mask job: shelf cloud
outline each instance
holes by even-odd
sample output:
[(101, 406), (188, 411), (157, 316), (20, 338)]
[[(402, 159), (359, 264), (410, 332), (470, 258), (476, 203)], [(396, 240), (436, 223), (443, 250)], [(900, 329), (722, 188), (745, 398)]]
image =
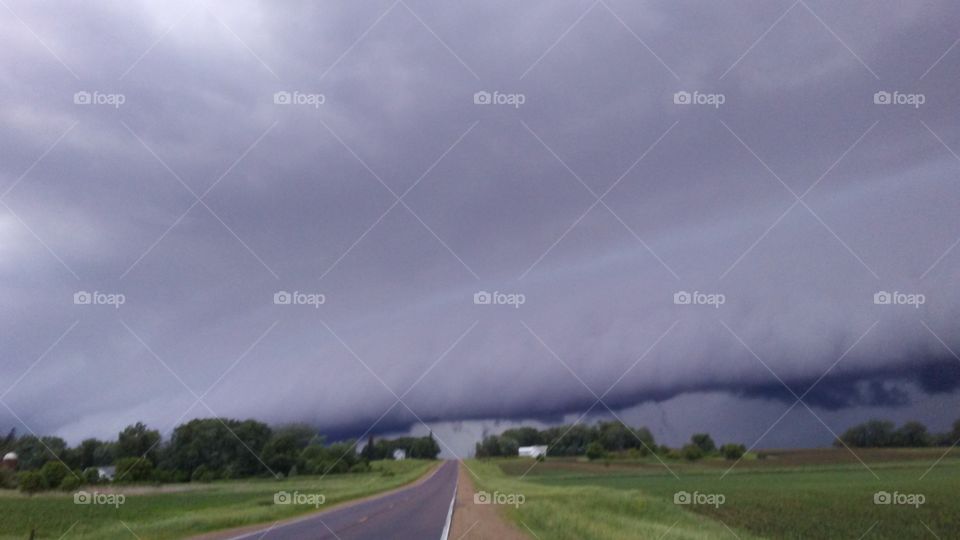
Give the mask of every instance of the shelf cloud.
[(310, 423), (344, 437), (461, 420), (558, 420), (585, 412), (604, 413), (700, 392), (719, 392), (779, 408), (801, 399), (817, 411), (910, 407), (936, 396), (954, 396), (959, 383), (960, 183), (956, 30), (960, 7), (946, 2), (735, 2), (475, 2), (448, 4), (399, 0), (353, 2), (93, 2), (48, 9), (20, 0), (1, 13), (0, 98), (0, 280), (3, 364), (0, 425), (66, 437), (107, 436), (140, 419), (164, 431), (192, 417), (217, 415)]

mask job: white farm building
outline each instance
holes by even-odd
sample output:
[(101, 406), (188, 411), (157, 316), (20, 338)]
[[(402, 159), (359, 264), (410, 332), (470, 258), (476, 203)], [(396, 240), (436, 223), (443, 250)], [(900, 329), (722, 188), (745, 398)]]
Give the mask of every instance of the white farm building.
[(546, 457), (548, 447), (545, 445), (538, 445), (536, 446), (525, 446), (519, 447), (518, 452), (518, 457), (527, 457), (536, 458), (541, 456)]

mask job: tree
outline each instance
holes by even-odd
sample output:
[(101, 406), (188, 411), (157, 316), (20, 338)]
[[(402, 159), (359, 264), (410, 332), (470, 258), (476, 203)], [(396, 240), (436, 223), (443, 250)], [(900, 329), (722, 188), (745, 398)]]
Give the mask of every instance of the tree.
[(952, 441), (956, 441), (960, 440), (960, 418), (953, 423), (952, 430), (950, 433), (950, 438)]
[(746, 452), (746, 447), (742, 444), (729, 443), (724, 445), (720, 448), (720, 452), (726, 460), (736, 460), (741, 458)]
[(593, 441), (587, 445), (585, 453), (586, 457), (591, 461), (604, 458), (606, 455), (606, 451), (603, 445), (598, 441)]
[(485, 458), (502, 456), (501, 449), (498, 436), (492, 435), (483, 438), (481, 442), (476, 443), (475, 448), (475, 456), (479, 458)]
[(47, 486), (52, 487), (59, 486), (65, 477), (73, 474), (69, 468), (66, 465), (59, 461), (49, 461), (41, 467), (39, 472), (43, 477)]
[(17, 439), (16, 432), (16, 428), (11, 428), (7, 435), (0, 440), (0, 455), (5, 454), (10, 451), (14, 450)]
[(58, 437), (46, 437), (39, 438), (33, 435), (27, 435), (20, 438), (14, 446), (14, 450), (18, 455), (18, 468), (22, 470), (33, 470), (38, 469), (51, 460), (56, 460), (63, 457), (67, 448), (66, 442), (62, 439)]
[(701, 446), (691, 443), (683, 446), (680, 453), (683, 458), (692, 461), (698, 460), (704, 457), (704, 452)]
[(516, 441), (518, 446), (529, 446), (547, 444), (540, 431), (533, 427), (523, 426), (525, 427), (513, 428), (504, 431), (501, 435), (502, 438), (511, 438)]
[(599, 441), (604, 449), (610, 451), (621, 451), (633, 446), (632, 442), (636, 440), (628, 428), (623, 424), (619, 422), (602, 422), (597, 425)]
[(71, 474), (63, 478), (63, 479), (59, 485), (59, 488), (64, 491), (74, 491), (78, 489), (82, 484), (82, 479), (78, 476), (74, 474)]
[(427, 459), (432, 460), (437, 458), (441, 450), (434, 437), (431, 431), (427, 437), (421, 437), (414, 440), (408, 452), (411, 458), (420, 459)]
[(716, 451), (716, 447), (714, 442), (710, 435), (706, 433), (693, 434), (691, 438), (691, 443), (696, 446), (699, 447), (703, 454), (710, 454)]
[(499, 440), (499, 456), (517, 456), (520, 445), (517, 440), (509, 437), (503, 437), (501, 436)]
[(192, 420), (175, 428), (171, 438), (167, 452), (170, 467), (182, 475), (192, 475), (196, 469), (202, 465), (214, 474), (230, 477), (245, 477), (268, 472), (258, 457), (262, 452), (272, 433), (271, 429), (265, 424), (252, 420), (239, 421), (231, 419), (209, 418)]
[(161, 438), (159, 431), (153, 430), (149, 430), (145, 424), (138, 422), (136, 424), (128, 426), (119, 433), (118, 440), (116, 444), (116, 458), (138, 458), (144, 456), (153, 463), (157, 463), (157, 447)]
[(931, 445), (931, 437), (925, 425), (919, 422), (914, 421), (910, 421), (899, 427), (893, 435), (894, 445), (901, 447), (925, 447)]
[(118, 459), (116, 463), (115, 478), (116, 482), (130, 483), (141, 482), (148, 482), (153, 480), (155, 476), (154, 465), (150, 460), (142, 457), (124, 457)]
[(43, 475), (37, 471), (25, 471), (18, 474), (17, 480), (20, 491), (29, 494), (37, 493), (46, 489), (49, 487)]
[(115, 443), (104, 442), (94, 438), (90, 438), (84, 440), (76, 447), (68, 451), (68, 457), (64, 460), (73, 467), (85, 470), (90, 467), (107, 465), (112, 464), (115, 460)]
[(880, 420), (871, 420), (862, 424), (854, 426), (847, 430), (840, 438), (846, 445), (853, 447), (887, 447), (892, 445), (894, 441), (894, 426), (893, 422)]
[(0, 489), (15, 489), (17, 486), (16, 477), (16, 473), (10, 469), (4, 468), (0, 468)]
[(314, 429), (304, 424), (292, 424), (277, 428), (264, 446), (262, 457), (267, 465), (273, 470), (286, 474), (298, 464), (301, 452), (318, 436)]

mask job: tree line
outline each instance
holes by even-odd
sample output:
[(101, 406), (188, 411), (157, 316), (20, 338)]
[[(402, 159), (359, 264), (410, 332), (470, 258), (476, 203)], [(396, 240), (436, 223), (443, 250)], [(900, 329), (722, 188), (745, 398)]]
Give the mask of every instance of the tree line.
[(629, 427), (620, 422), (610, 421), (592, 425), (578, 424), (553, 427), (542, 430), (527, 426), (509, 429), (498, 435), (488, 435), (475, 445), (475, 456), (480, 458), (517, 456), (519, 447), (526, 446), (547, 445), (549, 456), (584, 456), (591, 460), (619, 456), (643, 457), (653, 453), (667, 457), (694, 460), (719, 454), (728, 459), (737, 459), (747, 451), (742, 444), (730, 443), (718, 448), (708, 433), (693, 434), (690, 442), (679, 449), (673, 449), (663, 445), (657, 445), (651, 431), (645, 427)]
[(59, 488), (71, 490), (83, 485), (104, 482), (97, 468), (115, 465), (114, 482), (133, 483), (201, 482), (261, 476), (283, 476), (333, 474), (371, 471), (370, 461), (392, 458), (393, 450), (403, 449), (409, 458), (436, 459), (441, 450), (432, 436), (380, 440), (371, 448), (358, 453), (354, 439), (330, 444), (313, 428), (305, 424), (290, 424), (273, 427), (253, 419), (205, 418), (192, 420), (176, 427), (168, 440), (163, 440), (160, 433), (139, 422), (123, 429), (114, 440), (85, 439), (72, 448), (61, 437), (28, 435), (18, 436), (14, 429), (0, 440), (0, 456), (12, 451), (17, 454), (17, 472), (0, 468), (0, 487), (19, 487), (25, 491)]
[(925, 425), (916, 421), (908, 421), (898, 428), (892, 421), (874, 419), (854, 426), (845, 431), (833, 445), (838, 446), (845, 446), (865, 448), (919, 447), (951, 446), (960, 439), (960, 419), (954, 422), (950, 431), (941, 433), (930, 433)]

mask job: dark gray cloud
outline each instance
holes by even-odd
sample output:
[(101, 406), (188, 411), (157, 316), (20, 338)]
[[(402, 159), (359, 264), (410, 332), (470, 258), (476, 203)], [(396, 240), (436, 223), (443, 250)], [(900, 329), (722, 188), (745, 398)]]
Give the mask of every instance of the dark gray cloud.
[[(622, 2), (435, 3), (406, 0), (364, 3), (101, 3), (64, 5), (52, 11), (30, 2), (12, 2), (3, 13), (0, 192), (0, 267), (3, 310), (4, 423), (67, 436), (106, 435), (137, 419), (165, 428), (184, 418), (217, 414), (281, 421), (306, 420), (337, 434), (400, 430), (423, 421), (574, 420), (601, 395), (612, 409), (640, 408), (638, 420), (656, 422), (654, 403), (688, 412), (683, 395), (728, 395), (742, 404), (766, 403), (750, 427), (729, 425), (738, 435), (758, 437), (792, 397), (782, 380), (814, 406), (840, 423), (883, 407), (916, 410), (930, 400), (955, 397), (958, 297), (957, 211), (960, 134), (956, 125), (957, 7), (947, 2), (772, 3)], [(121, 308), (72, 304), (79, 290), (125, 294)], [(523, 306), (473, 305), (478, 290), (524, 294)], [(322, 307), (273, 304), (279, 290), (324, 294)], [(873, 304), (878, 290), (924, 294), (922, 306)], [(674, 304), (677, 291), (724, 294), (719, 307)], [(523, 94), (523, 105), (475, 105), (477, 91)], [(723, 95), (720, 107), (674, 104), (680, 91)], [(123, 105), (76, 105), (74, 93), (122, 94)], [(875, 92), (924, 96), (920, 106), (874, 104)], [(324, 96), (320, 106), (274, 103), (275, 92)], [(924, 411), (926, 419), (945, 424), (947, 414)]]

